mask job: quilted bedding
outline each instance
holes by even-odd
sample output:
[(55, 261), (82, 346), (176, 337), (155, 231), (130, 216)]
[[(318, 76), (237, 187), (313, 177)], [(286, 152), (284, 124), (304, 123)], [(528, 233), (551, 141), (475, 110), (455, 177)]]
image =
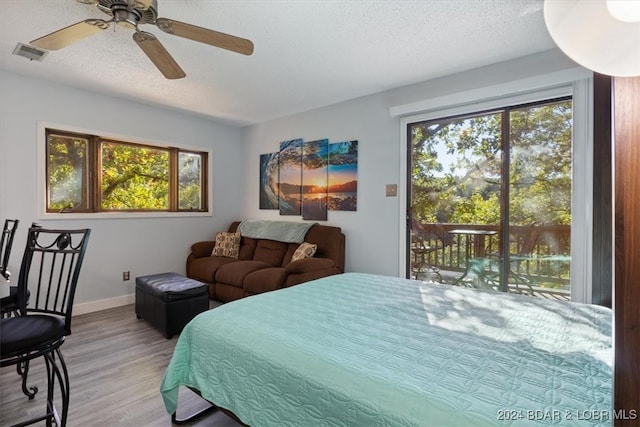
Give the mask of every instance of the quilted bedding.
[(197, 388), (205, 399), (229, 410), (250, 426), (523, 426), (539, 425), (582, 426), (607, 426), (612, 424), (612, 383), (611, 310), (598, 306), (547, 300), (360, 273), (345, 273), (232, 302), (196, 316), (181, 333), (160, 389), (168, 412), (175, 413), (179, 385)]

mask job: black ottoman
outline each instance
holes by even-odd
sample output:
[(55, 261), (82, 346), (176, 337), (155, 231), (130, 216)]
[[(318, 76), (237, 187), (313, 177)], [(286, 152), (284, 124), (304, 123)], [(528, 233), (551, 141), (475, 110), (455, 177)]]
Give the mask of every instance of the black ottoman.
[(181, 331), (184, 327), (193, 317), (209, 308), (208, 286), (199, 281), (193, 280), (172, 272), (136, 277), (136, 293), (135, 310), (137, 317), (148, 321), (168, 338)]

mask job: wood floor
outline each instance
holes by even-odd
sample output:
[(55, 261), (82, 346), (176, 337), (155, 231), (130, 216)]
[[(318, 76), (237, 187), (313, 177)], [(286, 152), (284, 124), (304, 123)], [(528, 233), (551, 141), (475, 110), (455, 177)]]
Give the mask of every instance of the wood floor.
[[(171, 420), (164, 407), (159, 390), (161, 381), (177, 340), (177, 335), (169, 340), (143, 320), (136, 319), (132, 305), (74, 317), (72, 324), (72, 333), (61, 347), (69, 372), (71, 388), (67, 427), (110, 426), (153, 427), (172, 426)], [(14, 424), (44, 412), (46, 401), (45, 367), (42, 359), (32, 362), (28, 384), (37, 386), (39, 391), (34, 400), (29, 401), (22, 393), (20, 379), (13, 366), (0, 368), (0, 427)], [(237, 423), (219, 411), (188, 425), (202, 427), (238, 427)], [(178, 416), (203, 406), (203, 401), (187, 389), (180, 391)]]

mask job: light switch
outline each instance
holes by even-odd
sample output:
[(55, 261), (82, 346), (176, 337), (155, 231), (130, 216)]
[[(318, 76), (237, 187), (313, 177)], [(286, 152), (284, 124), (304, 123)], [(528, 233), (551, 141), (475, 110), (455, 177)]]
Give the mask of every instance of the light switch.
[(393, 197), (397, 196), (397, 184), (387, 184), (386, 187), (386, 196), (389, 197)]

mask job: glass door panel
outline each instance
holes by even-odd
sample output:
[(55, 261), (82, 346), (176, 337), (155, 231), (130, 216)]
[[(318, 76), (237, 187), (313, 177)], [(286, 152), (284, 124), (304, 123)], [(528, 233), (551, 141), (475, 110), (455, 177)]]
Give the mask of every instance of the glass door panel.
[(502, 152), (501, 145), (502, 113), (494, 113), (417, 123), (410, 127), (411, 154), (410, 225), (410, 248), (409, 277), (420, 279), (434, 279), (433, 271), (437, 270), (436, 278), (445, 283), (479, 286), (477, 273), (472, 271), (472, 261), (498, 251), (499, 245)]
[(569, 299), (572, 155), (571, 137), (572, 123), (572, 104), (569, 98), (462, 116), (408, 124), (409, 158), (407, 276), (419, 280), (435, 280), (450, 284), (535, 295), (559, 299)]
[(509, 291), (565, 299), (570, 299), (570, 248), (572, 177), (572, 101), (565, 101), (510, 110), (509, 202), (508, 209), (510, 243), (507, 278)]

